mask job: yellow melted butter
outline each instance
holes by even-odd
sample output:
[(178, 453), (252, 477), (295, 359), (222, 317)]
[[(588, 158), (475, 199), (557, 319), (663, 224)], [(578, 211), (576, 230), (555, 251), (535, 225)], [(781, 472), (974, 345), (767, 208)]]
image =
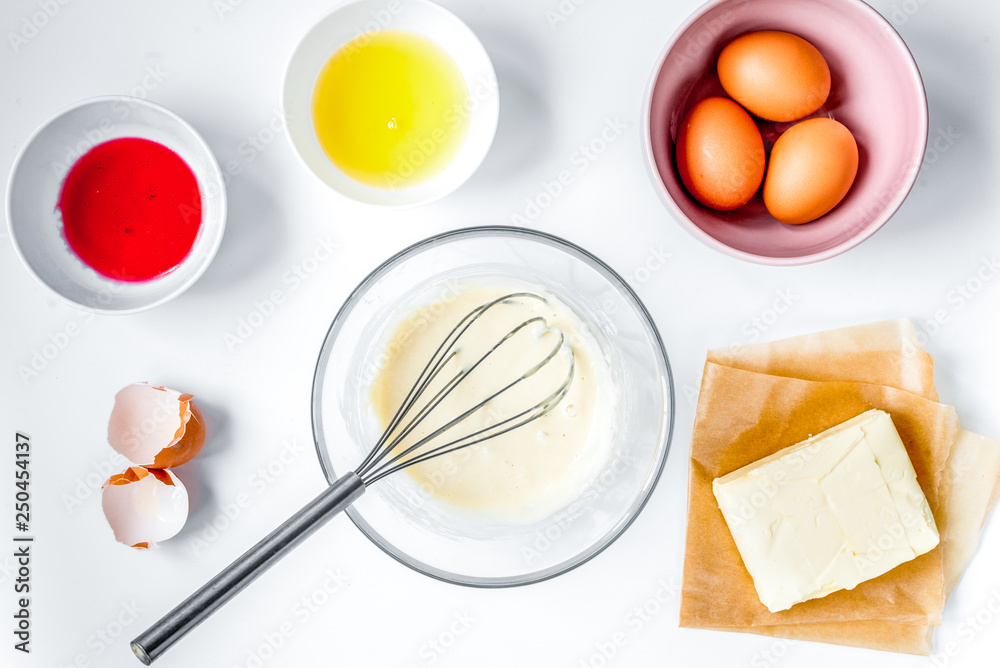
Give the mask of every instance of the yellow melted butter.
[(338, 50), (324, 66), (317, 79), (312, 102), (312, 119), (318, 141), (325, 154), (341, 171), (360, 183), (376, 188), (397, 189), (418, 185), (441, 173), (459, 152), (468, 134), (470, 98), (464, 79), (457, 65), (445, 50), (427, 37), (403, 30), (380, 30), (357, 37)]

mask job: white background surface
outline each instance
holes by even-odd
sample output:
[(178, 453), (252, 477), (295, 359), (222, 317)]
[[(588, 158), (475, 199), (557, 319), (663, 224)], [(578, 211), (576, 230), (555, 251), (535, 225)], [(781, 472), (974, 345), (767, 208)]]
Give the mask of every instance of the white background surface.
[[(873, 238), (839, 258), (797, 269), (750, 265), (710, 250), (685, 233), (660, 205), (643, 167), (638, 124), (644, 88), (661, 47), (698, 2), (587, 1), (554, 27), (547, 16), (557, 0), (444, 1), (477, 32), (494, 60), (501, 86), (501, 119), (495, 147), (471, 182), (441, 202), (414, 211), (383, 211), (345, 201), (304, 170), (281, 133), (258, 151), (247, 142), (277, 120), (284, 66), (296, 42), (334, 3), (245, 0), (220, 16), (217, 2), (69, 2), (15, 52), (9, 41), (43, 2), (4, 0), (0, 14), (0, 173), (6, 174), (26, 137), (52, 113), (83, 98), (140, 90), (187, 119), (205, 136), (223, 165), (233, 160), (241, 172), (229, 179), (229, 226), (219, 255), (204, 277), (182, 297), (148, 313), (124, 317), (92, 317), (56, 301), (20, 266), (6, 232), (0, 240), (0, 462), (0, 664), (7, 666), (136, 666), (126, 642), (322, 489), (323, 480), (312, 450), (308, 401), (313, 367), (326, 327), (347, 294), (366, 273), (401, 247), (443, 230), (474, 224), (506, 224), (562, 170), (571, 170), (574, 182), (532, 224), (591, 249), (631, 281), (660, 326), (679, 389), (673, 449), (651, 502), (628, 532), (596, 560), (553, 581), (514, 590), (480, 591), (443, 584), (405, 569), (373, 546), (344, 516), (334, 521), (160, 660), (159, 666), (247, 666), (283, 625), (292, 632), (261, 666), (528, 666), (775, 665), (922, 667), (995, 665), (1000, 634), (1000, 578), (1000, 517), (988, 522), (979, 552), (948, 605), (934, 649), (953, 641), (958, 656), (917, 657), (677, 628), (679, 596), (685, 518), (687, 459), (695, 399), (706, 348), (773, 338), (898, 316), (909, 316), (928, 333), (942, 401), (957, 405), (963, 427), (999, 438), (1000, 277), (994, 276), (960, 309), (953, 293), (1000, 251), (996, 207), (1000, 133), (997, 128), (1000, 8), (993, 2), (914, 0), (874, 3), (892, 21), (913, 51), (928, 90), (932, 152), (901, 211)], [(94, 488), (110, 474), (105, 429), (115, 391), (137, 379), (166, 384), (197, 395), (213, 421), (214, 434), (199, 458), (179, 471), (194, 496), (194, 511), (183, 533), (156, 552), (131, 551), (113, 542)], [(12, 649), (12, 460), (15, 429), (31, 434), (33, 445), (33, 653), (26, 657)], [(246, 342), (231, 351), (223, 339), (275, 289), (286, 298)], [(615, 120), (629, 127), (582, 171), (576, 152)], [(80, 330), (35, 376), (18, 372), (73, 322)], [(336, 254), (297, 285), (291, 276), (328, 239), (337, 244)], [(321, 592), (332, 571), (348, 582), (307, 616), (299, 602)], [(213, 537), (208, 527), (242, 493), (251, 503)], [(781, 291), (792, 294), (792, 306), (773, 323), (757, 327)], [(971, 634), (966, 619), (978, 613), (991, 623)], [(625, 641), (609, 661), (599, 655), (616, 637)], [(948, 321), (936, 329), (922, 324), (941, 309)]]

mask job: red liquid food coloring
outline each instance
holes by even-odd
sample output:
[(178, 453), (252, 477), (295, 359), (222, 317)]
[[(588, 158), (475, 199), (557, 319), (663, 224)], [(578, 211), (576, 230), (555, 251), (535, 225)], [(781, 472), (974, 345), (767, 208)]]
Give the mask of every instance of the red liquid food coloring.
[(61, 188), (58, 207), (62, 214), (64, 234), (70, 249), (87, 265), (103, 276), (121, 281), (139, 282), (155, 278), (178, 266), (190, 252), (201, 226), (202, 216), (201, 196), (196, 177), (188, 166), (175, 152), (156, 142), (137, 138), (121, 138), (99, 144), (83, 155), (71, 168)]

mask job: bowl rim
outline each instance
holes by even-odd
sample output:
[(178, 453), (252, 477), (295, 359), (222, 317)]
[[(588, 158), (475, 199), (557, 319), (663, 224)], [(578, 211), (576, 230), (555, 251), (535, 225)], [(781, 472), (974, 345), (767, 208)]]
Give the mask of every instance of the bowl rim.
[[(708, 234), (686, 216), (671, 196), (659, 175), (653, 152), (650, 124), (654, 89), (667, 57), (681, 35), (710, 10), (734, 0), (708, 0), (689, 15), (673, 33), (659, 54), (645, 88), (642, 106), (641, 126), (643, 155), (647, 174), (655, 190), (676, 222), (697, 239), (712, 248), (739, 259), (768, 266), (798, 266), (827, 260), (856, 247), (879, 231), (898, 211), (916, 183), (920, 168), (914, 169), (908, 182), (887, 205), (880, 217), (845, 240), (830, 248), (802, 255), (779, 257), (754, 253), (734, 248)], [(895, 27), (879, 12), (862, 0), (842, 0), (869, 15), (875, 23), (880, 23), (891, 40), (900, 46), (911, 77), (916, 83), (920, 93), (920, 156), (926, 152), (929, 128), (929, 111), (926, 91), (920, 71), (912, 52)]]
[[(476, 173), (488, 155), (496, 136), (499, 123), (500, 93), (496, 71), (489, 53), (477, 35), (467, 23), (452, 11), (432, 0), (398, 0), (402, 3), (422, 6), (427, 10), (437, 12), (455, 22), (464, 29), (484, 55), (483, 65), (488, 74), (495, 111), (484, 151), (475, 160), (468, 171), (447, 190), (410, 201), (392, 202), (375, 202), (355, 197), (327, 181), (308, 164), (293, 137), (289, 134), (288, 140), (299, 163), (322, 184), (338, 195), (350, 201), (386, 209), (404, 210), (420, 207), (442, 199), (459, 189)], [(366, 3), (373, 4), (373, 0), (348, 0), (335, 6), (312, 24), (294, 46), (285, 66), (280, 89), (280, 109), (286, 128), (289, 124), (289, 113), (287, 107), (288, 82), (292, 67), (304, 43), (318, 26), (349, 6)], [(360, 34), (367, 34), (393, 28), (388, 26), (381, 27)]]
[(412, 244), (391, 256), (366, 276), (350, 294), (339, 309), (325, 335), (314, 372), (311, 396), (311, 419), (314, 445), (324, 477), (330, 485), (338, 478), (328, 461), (323, 441), (322, 413), (321, 409), (323, 377), (332, 348), (344, 320), (375, 281), (399, 263), (428, 249), (451, 241), (474, 237), (509, 236), (542, 243), (566, 251), (584, 261), (603, 274), (636, 311), (651, 340), (653, 353), (658, 359), (660, 382), (665, 388), (658, 439), (653, 462), (659, 457), (659, 462), (647, 477), (645, 490), (623, 515), (616, 526), (573, 557), (553, 566), (516, 576), (484, 577), (455, 574), (414, 559), (384, 538), (351, 505), (345, 512), (364, 535), (390, 557), (413, 570), (441, 581), (476, 588), (503, 588), (527, 585), (550, 579), (570, 571), (589, 561), (613, 544), (632, 524), (646, 506), (662, 475), (670, 450), (676, 418), (676, 394), (671, 365), (656, 323), (638, 295), (619, 274), (592, 253), (563, 238), (540, 231), (510, 226), (487, 225), (454, 229), (437, 234)]
[[(31, 133), (17, 152), (6, 182), (5, 212), (7, 217), (7, 226), (13, 247), (21, 263), (33, 278), (60, 301), (81, 310), (101, 315), (129, 315), (149, 310), (170, 301), (184, 292), (202, 276), (214, 259), (223, 240), (228, 214), (228, 201), (224, 177), (216, 156), (200, 133), (181, 116), (164, 106), (144, 98), (121, 94), (90, 97), (68, 105), (51, 114)], [(46, 282), (30, 264), (18, 240), (12, 210), (14, 181), (21, 168), (21, 164), (28, 150), (38, 137), (56, 120), (82, 107), (113, 102), (120, 102), (136, 106), (142, 106), (176, 121), (192, 138), (206, 159), (211, 172), (212, 180), (211, 186), (218, 190), (217, 200), (221, 213), (217, 231), (209, 241), (208, 252), (205, 258), (188, 279), (164, 296), (147, 304), (127, 309), (112, 309), (82, 304), (64, 295)], [(209, 185), (198, 180), (203, 197)], [(186, 258), (168, 273), (172, 273), (188, 260)], [(155, 277), (146, 283), (156, 282), (161, 277)]]

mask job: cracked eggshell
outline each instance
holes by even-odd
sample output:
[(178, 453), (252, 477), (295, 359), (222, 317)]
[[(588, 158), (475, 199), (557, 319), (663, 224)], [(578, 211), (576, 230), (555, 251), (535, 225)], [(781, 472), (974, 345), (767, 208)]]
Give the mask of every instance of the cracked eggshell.
[(104, 484), (102, 494), (102, 507), (116, 540), (131, 547), (142, 549), (154, 549), (157, 542), (169, 539), (178, 533), (186, 522), (189, 506), (187, 491), (175, 474), (168, 470), (149, 469), (139, 466), (131, 466), (121, 473), (113, 476)]
[(111, 447), (134, 463), (147, 468), (165, 469), (181, 465), (193, 458), (202, 448), (205, 438), (204, 420), (192, 400), (193, 396), (170, 388), (142, 383), (134, 383), (117, 392), (108, 427), (108, 440)]

